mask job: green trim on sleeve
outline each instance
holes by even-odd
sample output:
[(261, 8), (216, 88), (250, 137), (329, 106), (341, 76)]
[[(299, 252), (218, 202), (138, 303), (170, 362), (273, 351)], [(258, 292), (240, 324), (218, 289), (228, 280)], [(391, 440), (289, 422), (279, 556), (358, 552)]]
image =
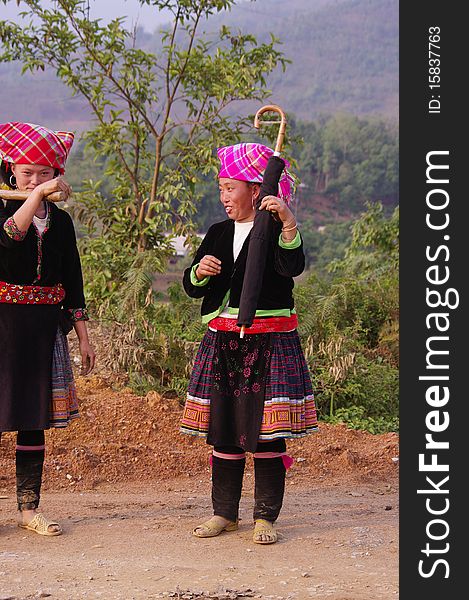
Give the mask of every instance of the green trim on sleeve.
[(289, 242), (283, 242), (282, 237), (281, 233), (280, 232), (279, 239), (279, 246), (285, 249), (294, 249), (298, 248), (301, 244), (301, 237), (298, 230), (294, 238)]
[(210, 280), (210, 276), (208, 276), (203, 279), (199, 281), (196, 276), (195, 271), (199, 265), (201, 263), (197, 263), (191, 270), (190, 276), (190, 280), (193, 285), (198, 287), (206, 285), (209, 281)]

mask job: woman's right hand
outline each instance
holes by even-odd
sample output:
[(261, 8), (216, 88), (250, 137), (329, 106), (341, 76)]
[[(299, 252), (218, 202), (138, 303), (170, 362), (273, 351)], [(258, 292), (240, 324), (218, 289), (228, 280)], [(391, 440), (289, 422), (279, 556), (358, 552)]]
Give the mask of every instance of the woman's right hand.
[(205, 255), (200, 261), (198, 266), (195, 272), (196, 276), (199, 281), (207, 277), (215, 276), (221, 273), (221, 261), (214, 256), (210, 255)]

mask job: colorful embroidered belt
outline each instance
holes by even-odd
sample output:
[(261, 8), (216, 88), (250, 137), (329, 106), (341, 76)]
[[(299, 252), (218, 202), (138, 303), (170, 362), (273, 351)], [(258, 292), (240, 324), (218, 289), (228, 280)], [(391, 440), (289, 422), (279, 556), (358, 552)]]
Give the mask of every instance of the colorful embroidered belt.
[[(276, 332), (282, 332), (291, 331), (297, 328), (298, 323), (297, 314), (293, 314), (288, 317), (275, 317), (255, 318), (251, 327), (245, 329), (245, 334), (252, 334)], [(219, 331), (227, 331), (240, 332), (240, 327), (237, 326), (237, 318), (216, 317), (207, 323), (210, 328)]]
[(0, 303), (19, 304), (59, 304), (65, 297), (65, 291), (61, 284), (53, 286), (26, 285), (12, 284), (6, 282), (0, 281)]

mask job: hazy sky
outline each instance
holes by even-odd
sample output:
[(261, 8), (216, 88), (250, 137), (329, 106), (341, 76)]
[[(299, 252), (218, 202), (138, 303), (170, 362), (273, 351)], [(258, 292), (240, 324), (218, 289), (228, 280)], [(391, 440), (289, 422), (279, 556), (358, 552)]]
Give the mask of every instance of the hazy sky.
[[(138, 0), (89, 0), (90, 6), (90, 18), (101, 18), (106, 22), (116, 17), (123, 16), (128, 16), (127, 26), (131, 26), (137, 24), (149, 32), (153, 32), (157, 26), (170, 20), (170, 12), (158, 12), (156, 8), (147, 6), (141, 6)], [(0, 3), (0, 19), (8, 19), (15, 20), (19, 13), (26, 11), (26, 5), (20, 1), (19, 8), (15, 1), (11, 1), (5, 6)], [(43, 0), (42, 4), (46, 8), (54, 5), (54, 0)]]

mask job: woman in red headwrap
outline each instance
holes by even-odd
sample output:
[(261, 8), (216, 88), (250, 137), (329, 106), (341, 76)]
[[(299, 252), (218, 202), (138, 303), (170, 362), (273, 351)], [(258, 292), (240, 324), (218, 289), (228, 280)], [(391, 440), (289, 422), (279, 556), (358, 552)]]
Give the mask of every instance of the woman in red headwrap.
[(293, 297), (294, 278), (304, 270), (305, 261), (301, 237), (293, 214), (288, 205), (291, 195), (291, 175), (285, 170), (279, 181), (279, 197), (269, 195), (263, 198), (260, 207), (276, 216), (273, 239), (268, 242), (266, 267), (258, 283), (260, 290), (254, 322), (241, 339), (237, 319), (244, 278), (250, 236), (264, 172), (273, 150), (260, 144), (245, 143), (218, 149), (221, 166), (218, 176), (221, 201), (228, 219), (211, 226), (197, 251), (191, 266), (184, 273), (184, 288), (189, 296), (202, 299), (202, 321), (208, 323), (208, 329), (199, 347), (190, 381), (181, 428), (184, 433), (203, 436), (214, 447), (211, 459), (213, 517), (193, 530), (196, 537), (212, 537), (238, 528), (238, 511), (242, 488), (246, 451), (254, 453), (255, 483), (254, 529), (253, 542), (270, 545), (278, 540), (274, 525), (283, 503), (286, 470), (293, 461), (286, 453), (286, 438), (301, 437), (317, 429), (316, 412), (310, 378), (296, 328), (297, 320)]
[(3, 346), (0, 355), (0, 437), (2, 431), (17, 431), (16, 462), (18, 525), (42, 535), (60, 535), (62, 530), (59, 524), (46, 518), (38, 512), (45, 446), (44, 430), (53, 427), (65, 427), (78, 413), (76, 393), (65, 334), (73, 327), (78, 335), (84, 375), (89, 373), (94, 365), (95, 355), (88, 338), (86, 323), (87, 318), (81, 268), (73, 223), (68, 213), (46, 199), (53, 192), (70, 193), (70, 187), (62, 177), (67, 157), (73, 142), (73, 133), (52, 131), (44, 127), (27, 123), (11, 122), (0, 125), (0, 173), (7, 187), (30, 193), (25, 201), (0, 201), (0, 338)]

